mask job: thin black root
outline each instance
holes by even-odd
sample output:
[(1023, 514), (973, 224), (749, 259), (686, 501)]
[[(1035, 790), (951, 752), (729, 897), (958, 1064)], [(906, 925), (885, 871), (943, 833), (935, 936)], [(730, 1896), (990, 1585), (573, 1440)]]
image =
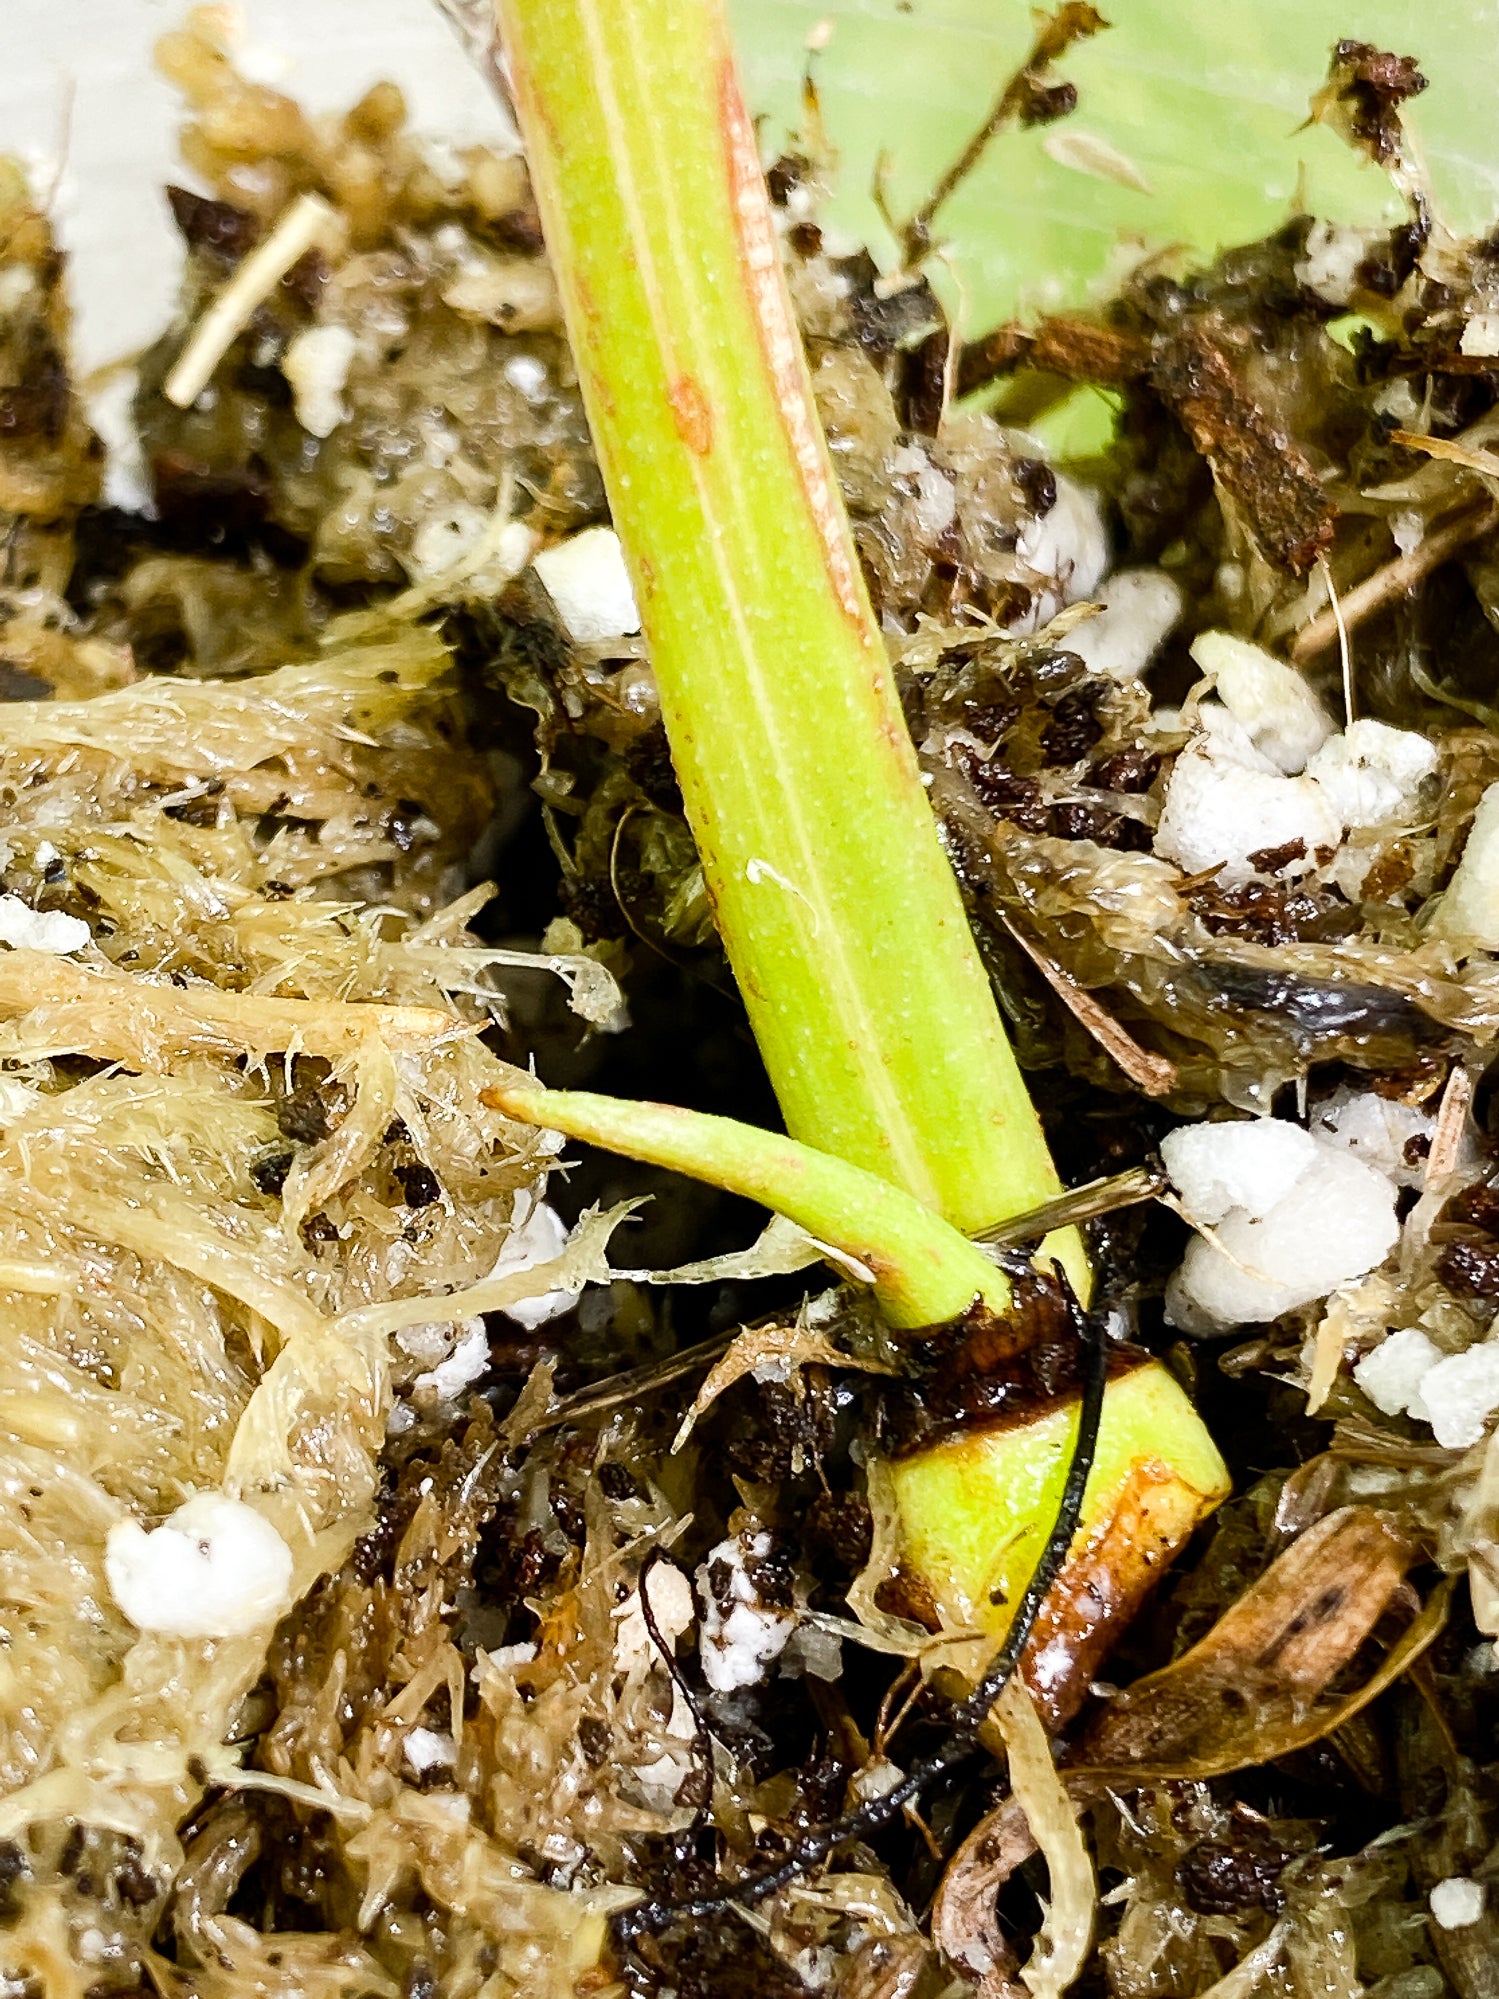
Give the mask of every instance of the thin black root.
[(1107, 1341), (1101, 1317), (1084, 1312), (1063, 1270), (1056, 1270), (1086, 1360), (1079, 1428), (1056, 1517), (999, 1653), (981, 1683), (953, 1712), (948, 1730), (936, 1750), (916, 1764), (894, 1789), (798, 1840), (785, 1860), (773, 1868), (747, 1876), (710, 1894), (678, 1900), (650, 1900), (614, 1918), (614, 1932), (622, 1945), (680, 1920), (700, 1920), (754, 1905), (816, 1867), (845, 1842), (866, 1838), (882, 1829), (931, 1784), (956, 1768), (979, 1747), (979, 1731), (1016, 1669), (1044, 1603), (1063, 1566), (1078, 1527), (1086, 1485), (1094, 1461), (1107, 1377)]
[[(696, 1696), (676, 1658), (673, 1645), (665, 1638), (659, 1626), (649, 1592), (650, 1579), (659, 1563), (666, 1559), (665, 1550), (658, 1546), (652, 1549), (641, 1569), (637, 1586), (642, 1616), (649, 1636), (693, 1720), (694, 1791), (692, 1831), (699, 1831), (705, 1825), (712, 1796), (714, 1764), (712, 1739)], [(679, 1791), (678, 1801), (686, 1802)]]

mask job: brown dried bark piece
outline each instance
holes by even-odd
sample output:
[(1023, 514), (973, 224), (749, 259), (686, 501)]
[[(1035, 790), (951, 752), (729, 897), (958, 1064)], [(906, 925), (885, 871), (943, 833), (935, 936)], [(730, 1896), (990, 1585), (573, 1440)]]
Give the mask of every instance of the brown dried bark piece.
[[(1037, 1848), (1023, 1808), (1011, 1797), (984, 1818), (950, 1860), (933, 1905), (931, 1920), (932, 1939), (949, 1959), (975, 1974), (980, 1999), (1022, 1999), (1026, 1989), (1019, 1983), (1017, 1958), (998, 1911), (998, 1893), (1013, 1873)], [(1075, 1802), (1078, 1795), (1068, 1783)]]
[(1145, 377), (1151, 365), (1151, 348), (1145, 339), (1095, 322), (1066, 318), (1045, 319), (1037, 329), (1030, 359), (1034, 366), (1077, 380), (1107, 386), (1122, 386)]
[(1185, 428), (1196, 450), (1207, 460), (1219, 482), (1243, 508), (1266, 557), (1297, 574), (1305, 573), (1332, 542), (1337, 515), (1313, 467), (1289, 436), (1271, 420), (1243, 385), (1214, 335), (1214, 323), (1209, 319), (1185, 330), (1159, 348), (1152, 373), (1154, 387)]
[(959, 396), (968, 395), (1003, 377), (1027, 360), (1034, 344), (1034, 333), (1014, 323), (1007, 323), (994, 328), (978, 339), (962, 346), (957, 366), (956, 389)]
[(1446, 1205), (1440, 1219), (1471, 1224), (1490, 1236), (1499, 1236), (1499, 1187), (1490, 1182), (1481, 1182), (1467, 1188)]
[(946, 401), (948, 362), (951, 336), (944, 324), (935, 328), (914, 348), (903, 353), (900, 360), (899, 402), (907, 429), (922, 435), (935, 437), (939, 431)]
[(967, 395), (1025, 364), (1077, 381), (1118, 388), (1145, 378), (1151, 366), (1151, 346), (1144, 338), (1085, 320), (1059, 317), (1043, 320), (1033, 332), (1012, 323), (998, 327), (961, 350), (956, 386), (960, 395)]
[(237, 263), (259, 240), (263, 230), (255, 214), (227, 202), (202, 196), (176, 185), (168, 185), (165, 191), (175, 224), (189, 248), (208, 252), (230, 263)]

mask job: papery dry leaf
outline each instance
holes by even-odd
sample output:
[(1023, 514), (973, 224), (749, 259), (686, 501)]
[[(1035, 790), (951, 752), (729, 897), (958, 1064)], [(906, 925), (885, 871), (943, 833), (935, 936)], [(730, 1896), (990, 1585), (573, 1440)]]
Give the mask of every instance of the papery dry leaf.
[(844, 1596), (862, 1634), (859, 1641), (873, 1649), (908, 1658), (919, 1658), (933, 1647), (933, 1633), (918, 1622), (885, 1609), (880, 1601), (883, 1587), (901, 1571), (903, 1536), (889, 1463), (883, 1457), (874, 1457), (866, 1467), (867, 1493), (872, 1525), (870, 1553), (867, 1562)]
[[(1388, 1518), (1370, 1509), (1350, 1506), (1328, 1516), (1295, 1542), (1183, 1658), (1116, 1696), (1081, 1742), (1074, 1764), (1061, 1777), (1072, 1810), (1079, 1813), (1117, 1784), (1171, 1777), (1198, 1779), (1273, 1760), (1335, 1731), (1399, 1677), (1438, 1636), (1446, 1620), (1451, 1585), (1442, 1584), (1367, 1681), (1341, 1698), (1320, 1699), (1329, 1683), (1350, 1662), (1399, 1588), (1414, 1551)], [(982, 1999), (1018, 1999), (1022, 1991), (1013, 1954), (998, 1920), (995, 1897), (1013, 1872), (1038, 1848), (1023, 1802), (1011, 1796), (980, 1823), (950, 1861), (933, 1908), (933, 1937), (944, 1951), (978, 1977)], [(1240, 1999), (1271, 1961), (1267, 1956), (1226, 1975), (1221, 1999)]]
[(743, 1250), (724, 1253), (662, 1270), (620, 1268), (615, 1272), (616, 1278), (633, 1283), (663, 1285), (690, 1285), (746, 1282), (765, 1277), (796, 1273), (826, 1259), (847, 1268), (861, 1282), (873, 1281), (867, 1267), (815, 1240), (783, 1216), (773, 1214), (754, 1243)]
[(933, 1905), (931, 1924), (933, 1938), (945, 1955), (976, 1980), (980, 1999), (1024, 1999), (1015, 1956), (999, 1920), (997, 1894), (1017, 1867), (1037, 1849), (1024, 1808), (1012, 1797), (986, 1817), (950, 1859)]
[(1440, 1590), (1363, 1687), (1344, 1699), (1322, 1699), (1334, 1677), (1349, 1664), (1390, 1604), (1415, 1551), (1390, 1518), (1365, 1507), (1346, 1507), (1327, 1516), (1284, 1552), (1197, 1645), (1170, 1666), (1136, 1683), (1109, 1703), (1080, 1744), (1077, 1762), (1089, 1770), (1205, 1777), (1272, 1760), (1316, 1740), (1361, 1709), (1434, 1639), (1446, 1612)]

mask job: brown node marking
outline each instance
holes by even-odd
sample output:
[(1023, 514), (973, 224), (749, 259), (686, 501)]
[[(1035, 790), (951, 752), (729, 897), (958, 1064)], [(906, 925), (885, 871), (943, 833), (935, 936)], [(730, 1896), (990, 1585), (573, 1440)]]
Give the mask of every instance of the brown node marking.
[(699, 456), (706, 456), (713, 446), (713, 420), (711, 408), (701, 386), (690, 373), (683, 373), (671, 381), (667, 390), (667, 398), (677, 433), (692, 452)]

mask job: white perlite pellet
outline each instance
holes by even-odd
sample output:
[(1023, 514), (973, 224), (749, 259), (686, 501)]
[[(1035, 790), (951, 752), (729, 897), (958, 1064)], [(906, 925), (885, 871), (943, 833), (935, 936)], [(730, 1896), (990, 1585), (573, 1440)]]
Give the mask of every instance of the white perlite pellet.
[(1250, 642), (1224, 631), (1201, 632), (1191, 645), (1191, 657), (1215, 684), (1219, 700), (1244, 730), (1257, 750), (1285, 775), (1299, 774), (1334, 731), (1329, 716), (1296, 669)]
[(531, 566), (546, 590), (570, 638), (577, 644), (597, 643), (640, 632), (640, 618), (619, 538), (611, 528), (595, 527), (583, 531), (537, 554)]
[[(490, 1275), (500, 1276), (554, 1260), (562, 1254), (567, 1242), (567, 1227), (553, 1207), (524, 1193), (515, 1195), (512, 1226)], [(504, 1315), (531, 1331), (572, 1308), (579, 1294), (559, 1288), (502, 1308)]]
[(219, 1492), (205, 1492), (188, 1499), (161, 1526), (149, 1531), (133, 1520), (118, 1521), (107, 1533), (104, 1566), (111, 1593), (122, 1612), (139, 1630), (184, 1638), (227, 1638), (248, 1634), (273, 1622), (290, 1606), (293, 1554), (274, 1526), (250, 1505)]
[(1372, 720), (1356, 720), (1342, 733), (1327, 740), (1308, 761), (1305, 773), (1319, 784), (1346, 829), (1377, 826), (1410, 810), (1422, 783), (1437, 767), (1440, 753), (1426, 737)]
[(1244, 1210), (1252, 1219), (1262, 1219), (1316, 1157), (1316, 1143), (1302, 1127), (1281, 1121), (1236, 1119), (1182, 1126), (1166, 1135), (1161, 1144), (1162, 1158), (1174, 1187), (1194, 1221), (1209, 1225), (1219, 1223), (1234, 1209)]
[(1481, 1919), (1486, 1905), (1486, 1892), (1483, 1884), (1465, 1877), (1451, 1877), (1433, 1886), (1430, 1895), (1430, 1906), (1433, 1918), (1441, 1928), (1451, 1930), (1470, 1926)]
[(701, 1606), (700, 1653), (704, 1677), (715, 1692), (726, 1692), (758, 1683), (785, 1648), (797, 1624), (794, 1612), (762, 1603), (747, 1564), (767, 1557), (772, 1550), (769, 1533), (760, 1532), (732, 1537), (715, 1546), (697, 1572), (696, 1581)]
[(313, 436), (324, 440), (349, 416), (343, 394), (357, 345), (355, 334), (346, 326), (331, 323), (302, 329), (289, 343), (281, 363), (281, 371), (292, 389), (295, 414), (301, 427)]
[(1499, 1342), (1488, 1341), (1438, 1360), (1421, 1383), (1419, 1398), (1411, 1405), (1409, 1413), (1430, 1423), (1437, 1443), (1448, 1449), (1466, 1449), (1482, 1437), (1487, 1419), (1499, 1408)]
[(1065, 641), (1066, 649), (1080, 656), (1090, 671), (1103, 673), (1122, 683), (1141, 676), (1181, 616), (1182, 596), (1178, 585), (1163, 570), (1148, 568), (1122, 569), (1104, 580), (1093, 593), (1102, 607), (1098, 614), (1070, 630)]
[(1192, 1219), (1211, 1227), (1211, 1234), (1194, 1237), (1166, 1292), (1167, 1320), (1188, 1331), (1211, 1333), (1270, 1320), (1376, 1268), (1394, 1245), (1399, 1233), (1394, 1182), (1343, 1147), (1270, 1119), (1206, 1123), (1168, 1135), (1162, 1153)]
[(54, 955), (68, 955), (85, 947), (92, 940), (89, 925), (82, 919), (60, 911), (36, 912), (14, 895), (0, 896), (0, 943), (16, 948), (28, 948)]
[(1407, 1415), (1419, 1404), (1424, 1381), (1442, 1357), (1441, 1351), (1419, 1327), (1403, 1327), (1390, 1332), (1381, 1344), (1357, 1362), (1352, 1372), (1355, 1383), (1384, 1416)]
[(1344, 1145), (1359, 1158), (1403, 1187), (1413, 1188), (1421, 1185), (1425, 1164), (1424, 1148), (1412, 1141), (1429, 1141), (1435, 1129), (1435, 1119), (1419, 1108), (1381, 1097), (1374, 1091), (1358, 1091), (1342, 1086), (1316, 1107), (1309, 1121), (1309, 1129), (1319, 1138)]
[(451, 1734), (418, 1725), (409, 1731), (404, 1742), (405, 1759), (416, 1774), (421, 1777), (436, 1769), (451, 1768), (456, 1760), (456, 1748)]
[(1430, 931), (1461, 949), (1499, 950), (1499, 782), (1489, 786), (1480, 799), (1459, 864), (1439, 904)]

